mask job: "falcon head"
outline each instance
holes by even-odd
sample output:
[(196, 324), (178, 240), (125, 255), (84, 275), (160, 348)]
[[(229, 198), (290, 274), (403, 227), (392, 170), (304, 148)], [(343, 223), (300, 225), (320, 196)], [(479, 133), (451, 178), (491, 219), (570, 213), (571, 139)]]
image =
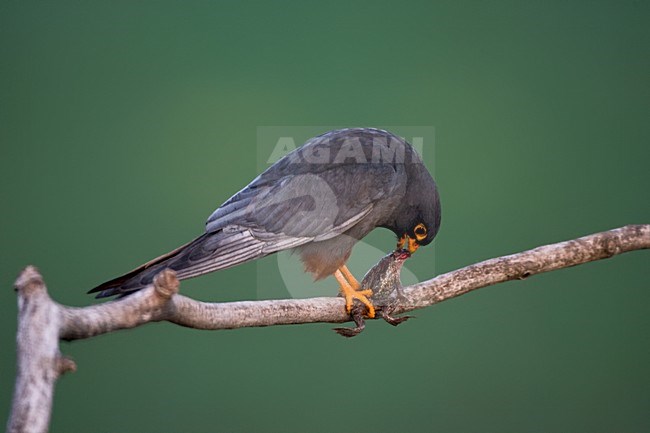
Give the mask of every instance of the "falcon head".
[(441, 219), (441, 210), (439, 196), (435, 182), (422, 163), (418, 164), (410, 164), (407, 169), (408, 177), (407, 187), (402, 203), (396, 211), (395, 222), (391, 229), (398, 237), (397, 250), (405, 248), (412, 254), (421, 246), (425, 246), (432, 242), (439, 230)]

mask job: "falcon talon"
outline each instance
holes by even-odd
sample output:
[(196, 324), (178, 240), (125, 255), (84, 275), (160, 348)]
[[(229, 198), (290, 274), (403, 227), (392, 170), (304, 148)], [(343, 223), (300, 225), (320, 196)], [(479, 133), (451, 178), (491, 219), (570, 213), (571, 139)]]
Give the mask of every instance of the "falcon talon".
[(347, 277), (354, 278), (345, 266), (336, 271), (334, 275), (340, 286), (340, 294), (345, 298), (346, 306), (346, 312), (350, 313), (354, 305), (354, 300), (357, 300), (367, 307), (367, 314), (369, 318), (374, 318), (375, 314), (375, 309), (371, 301), (367, 298), (373, 294), (372, 289), (360, 290), (355, 290)]

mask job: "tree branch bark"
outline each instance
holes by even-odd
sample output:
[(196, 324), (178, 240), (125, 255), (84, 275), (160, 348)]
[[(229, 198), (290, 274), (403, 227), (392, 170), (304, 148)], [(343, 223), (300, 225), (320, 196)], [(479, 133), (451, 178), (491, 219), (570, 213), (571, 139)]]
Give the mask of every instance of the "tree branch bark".
[[(8, 432), (47, 432), (55, 383), (60, 374), (77, 369), (74, 363), (59, 352), (58, 341), (88, 338), (116, 330), (136, 327), (149, 322), (167, 321), (186, 327), (210, 330), (321, 322), (338, 323), (350, 321), (350, 316), (345, 311), (343, 298), (323, 298), (215, 303), (200, 302), (178, 294), (179, 283), (173, 271), (163, 271), (156, 278), (153, 285), (123, 299), (82, 308), (62, 306), (49, 297), (43, 279), (35, 268), (29, 265), (20, 275), (15, 284), (18, 295), (17, 374), (11, 415), (7, 427)], [(392, 310), (397, 314), (432, 305), (483, 287), (606, 258), (630, 251), (650, 248), (650, 225), (630, 225), (624, 227), (481, 262), (403, 289), (404, 300)]]

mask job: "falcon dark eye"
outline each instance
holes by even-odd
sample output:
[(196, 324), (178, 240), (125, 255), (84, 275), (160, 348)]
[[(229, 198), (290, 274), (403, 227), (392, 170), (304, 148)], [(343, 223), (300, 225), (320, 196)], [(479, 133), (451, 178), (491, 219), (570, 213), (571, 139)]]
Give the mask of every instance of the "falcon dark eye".
[(415, 227), (414, 232), (417, 240), (420, 241), (427, 237), (427, 230), (424, 224), (420, 223)]

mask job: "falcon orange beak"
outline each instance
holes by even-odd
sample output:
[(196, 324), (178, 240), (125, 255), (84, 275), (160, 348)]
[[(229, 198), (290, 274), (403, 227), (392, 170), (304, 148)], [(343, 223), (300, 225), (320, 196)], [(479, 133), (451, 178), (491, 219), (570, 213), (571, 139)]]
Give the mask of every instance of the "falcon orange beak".
[(408, 235), (404, 234), (398, 241), (397, 246), (397, 250), (403, 249), (406, 245), (409, 252), (409, 253), (413, 254), (419, 247), (420, 246), (416, 239), (411, 239)]

